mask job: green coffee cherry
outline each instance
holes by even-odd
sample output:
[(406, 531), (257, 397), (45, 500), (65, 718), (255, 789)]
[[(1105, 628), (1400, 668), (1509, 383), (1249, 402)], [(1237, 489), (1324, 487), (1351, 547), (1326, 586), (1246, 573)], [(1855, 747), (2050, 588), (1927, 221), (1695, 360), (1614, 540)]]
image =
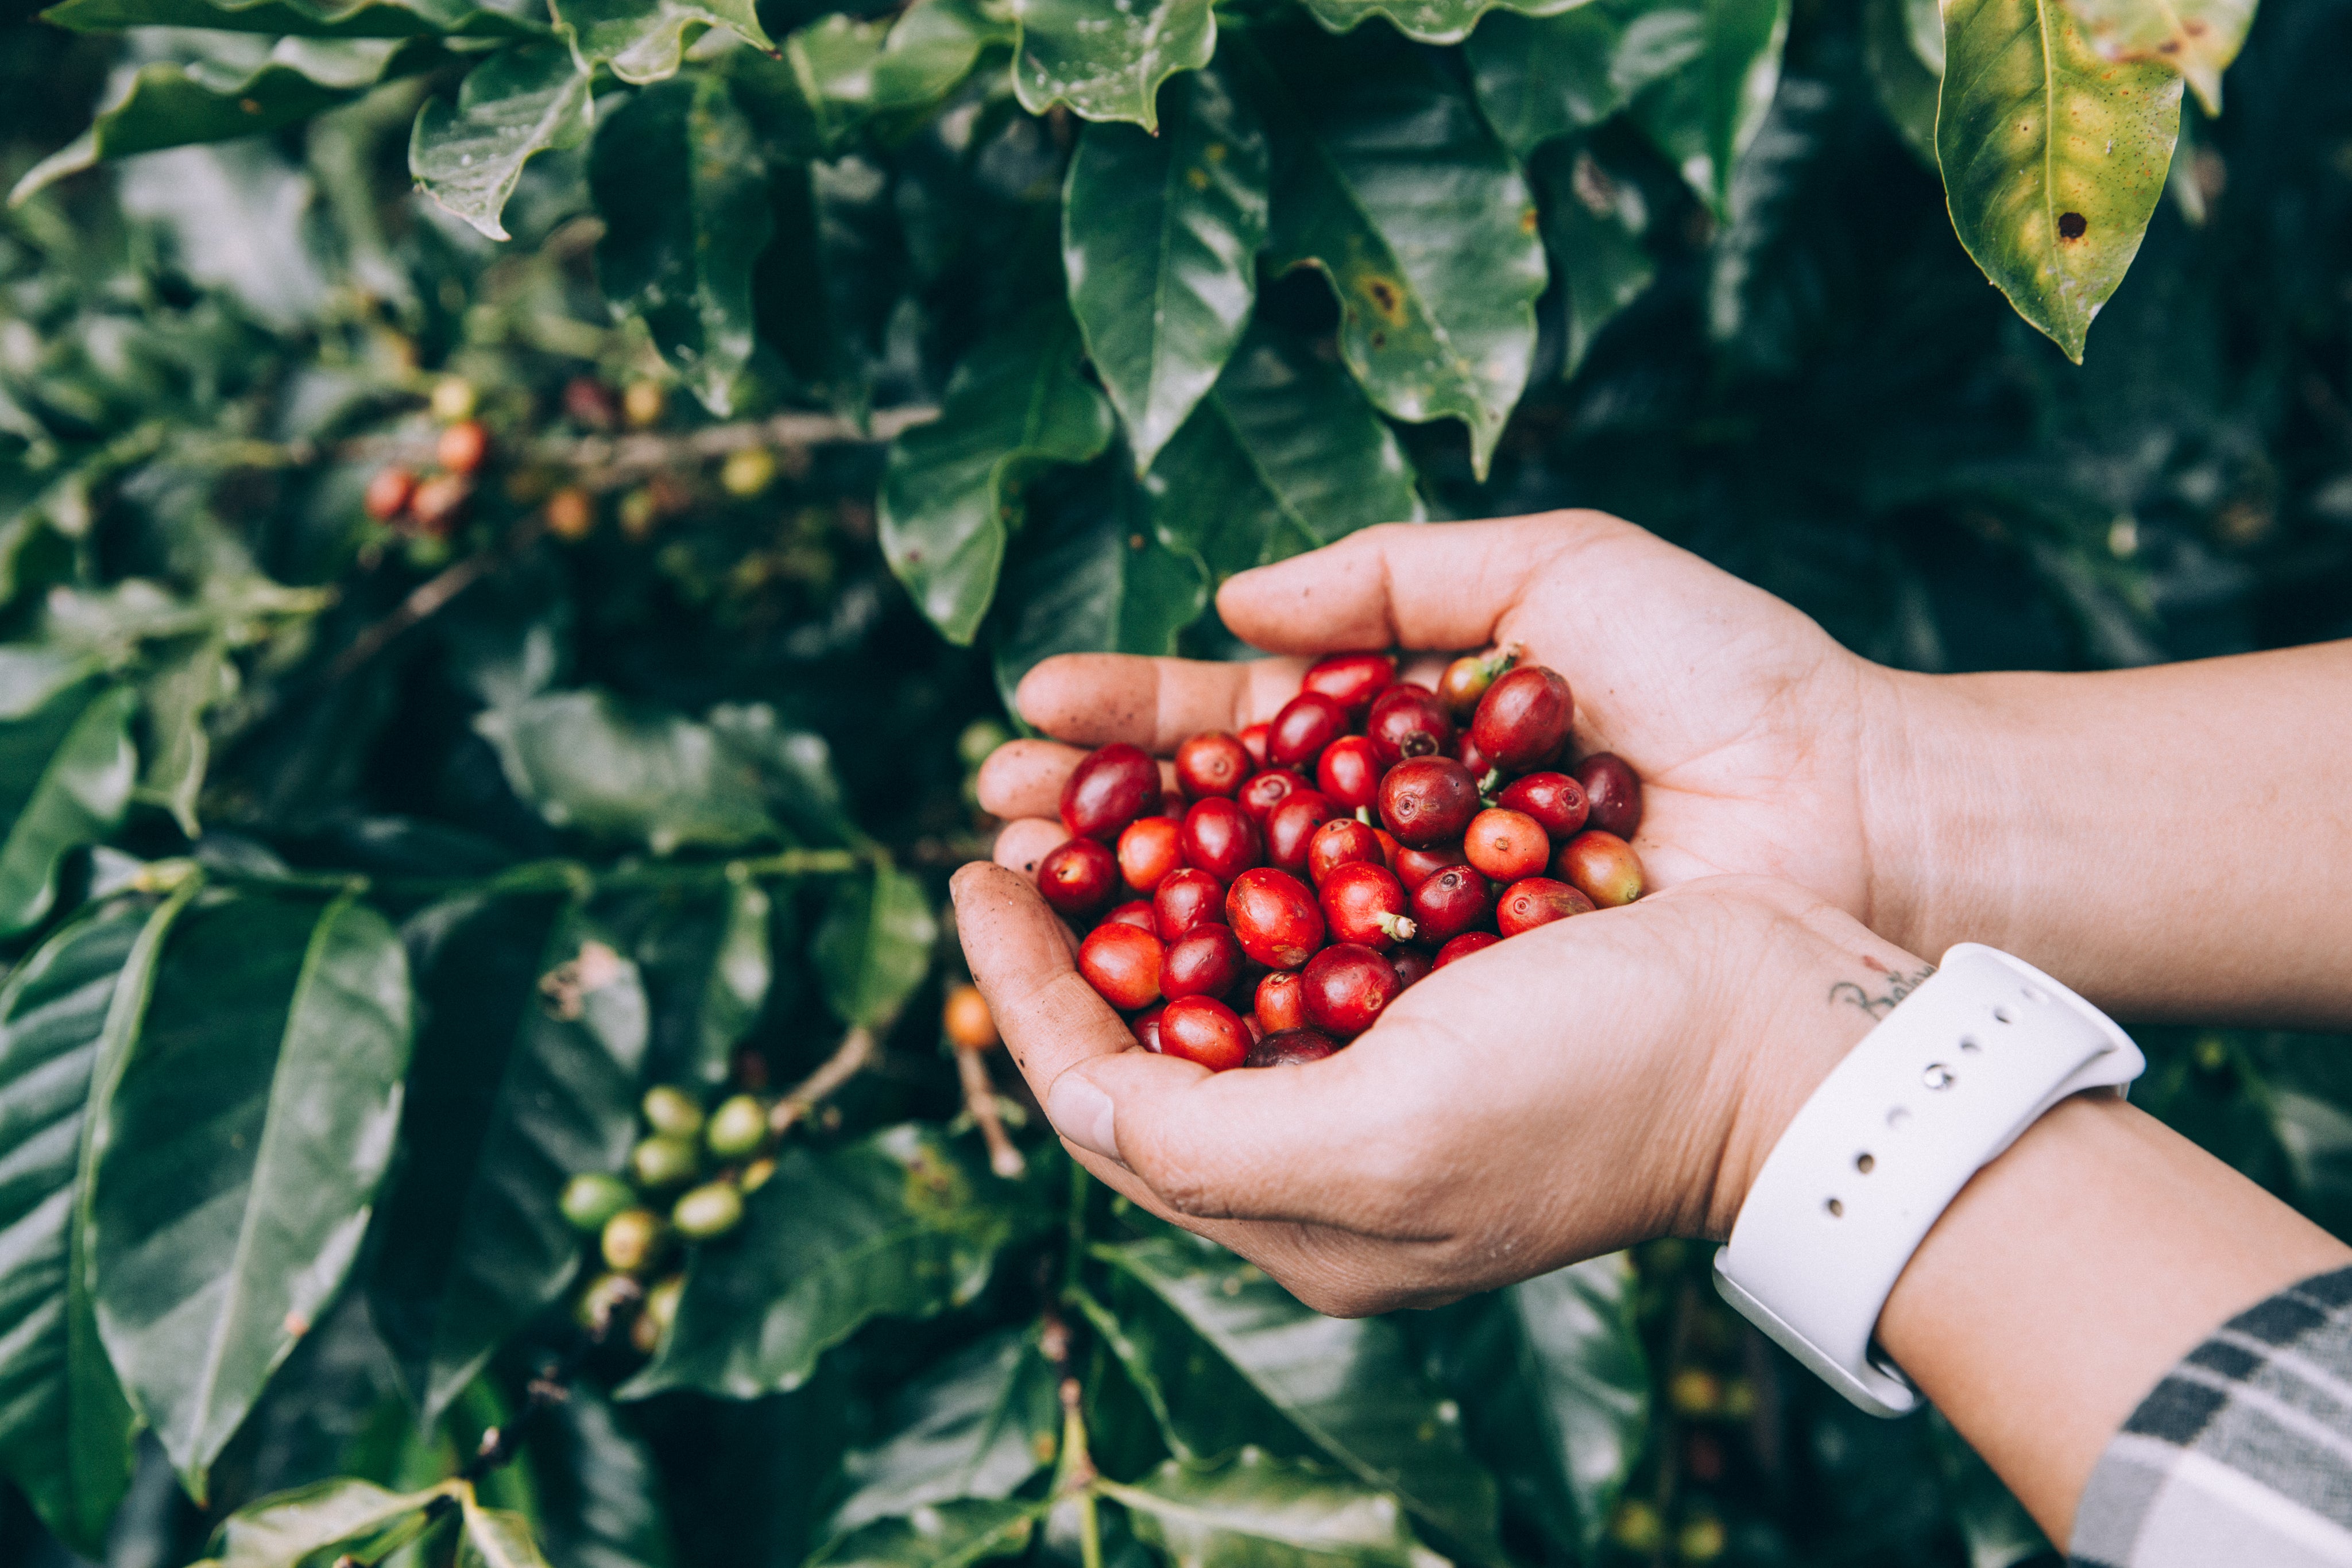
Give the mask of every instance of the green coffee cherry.
[(631, 1327), (632, 1343), (642, 1354), (652, 1354), (658, 1350), (674, 1324), (685, 1281), (682, 1274), (672, 1274), (656, 1282), (646, 1291), (644, 1303)]
[(478, 406), (478, 393), (473, 383), (462, 376), (452, 375), (445, 377), (435, 385), (430, 399), (431, 411), (434, 417), (445, 423), (461, 422), (471, 417)]
[(677, 1186), (691, 1180), (699, 1167), (697, 1145), (688, 1139), (658, 1135), (641, 1140), (630, 1154), (630, 1174), (642, 1189), (657, 1190)]
[(641, 1103), (641, 1110), (646, 1123), (657, 1134), (681, 1139), (692, 1139), (701, 1131), (704, 1118), (700, 1104), (691, 1096), (678, 1089), (665, 1085), (648, 1090)]
[(1636, 1552), (1653, 1552), (1664, 1542), (1666, 1528), (1656, 1509), (1645, 1501), (1630, 1500), (1620, 1504), (1611, 1522), (1610, 1534), (1618, 1544)]
[(748, 447), (730, 455), (720, 468), (720, 485), (730, 495), (743, 498), (755, 497), (766, 490), (775, 478), (778, 466), (773, 455), (764, 447)]
[(581, 1292), (575, 1302), (575, 1314), (582, 1326), (594, 1331), (609, 1322), (614, 1312), (636, 1295), (639, 1288), (635, 1281), (624, 1274), (607, 1272), (597, 1276)]
[(775, 1172), (776, 1163), (772, 1157), (763, 1156), (750, 1162), (743, 1167), (739, 1179), (740, 1189), (746, 1194), (755, 1191), (772, 1178)]
[(1691, 1520), (1683, 1525), (1676, 1537), (1676, 1554), (1684, 1563), (1707, 1563), (1722, 1556), (1727, 1543), (1726, 1530), (1720, 1521), (1712, 1517), (1702, 1516)]
[(601, 1253), (608, 1267), (622, 1273), (635, 1273), (644, 1270), (657, 1253), (662, 1239), (662, 1225), (658, 1217), (646, 1208), (627, 1208), (612, 1217), (604, 1227), (600, 1241)]
[(742, 1216), (742, 1198), (733, 1184), (715, 1181), (698, 1187), (683, 1195), (673, 1207), (672, 1221), (680, 1233), (692, 1240), (707, 1240), (721, 1236), (736, 1227)]
[(1002, 723), (991, 718), (979, 718), (969, 723), (960, 734), (957, 744), (959, 758), (966, 769), (976, 769), (997, 747), (1012, 738), (1010, 732)]
[(712, 1155), (722, 1160), (736, 1159), (755, 1152), (766, 1139), (768, 1132), (768, 1113), (760, 1101), (751, 1095), (736, 1095), (722, 1103), (712, 1113), (706, 1128), (706, 1144)]
[(561, 1193), (560, 1206), (564, 1218), (574, 1228), (583, 1232), (599, 1231), (612, 1217), (629, 1206), (635, 1196), (630, 1185), (615, 1176), (595, 1173), (585, 1173), (572, 1176)]

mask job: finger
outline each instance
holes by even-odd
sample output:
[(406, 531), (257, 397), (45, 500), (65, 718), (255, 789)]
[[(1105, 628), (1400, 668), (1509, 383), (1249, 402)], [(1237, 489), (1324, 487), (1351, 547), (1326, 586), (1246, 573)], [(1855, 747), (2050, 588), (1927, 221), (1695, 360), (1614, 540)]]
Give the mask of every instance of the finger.
[(1030, 818), (1010, 821), (999, 833), (993, 851), (993, 862), (1034, 883), (1039, 862), (1049, 852), (1070, 836), (1058, 820)]
[(1116, 654), (1067, 654), (1043, 661), (1024, 677), (1016, 695), (1016, 707), (1030, 723), (1063, 739), (1090, 747), (1122, 740), (1164, 755), (1188, 736), (1209, 730), (1234, 730), (1269, 718), (1297, 692), (1305, 662), (1286, 659), (1223, 664)]
[(957, 928), (974, 981), (980, 988), (1009, 1051), (1050, 1117), (1054, 1115), (1053, 1084), (1072, 1064), (1134, 1049), (1135, 1039), (1119, 1017), (1076, 971), (1059, 922), (1028, 881), (1002, 866), (976, 862), (959, 870), (951, 883)]
[[(976, 785), (982, 809), (999, 818), (1058, 816), (1062, 789), (1079, 760), (1087, 754), (1084, 749), (1051, 741), (1013, 740), (998, 747), (982, 764)], [(1160, 766), (1162, 791), (1175, 791), (1178, 783), (1172, 763), (1163, 759)]]
[(1254, 645), (1276, 652), (1308, 653), (1351, 648), (1475, 649), (1495, 642), (1497, 624), (1541, 573), (1537, 568), (1565, 554), (1606, 541), (1643, 540), (1660, 549), (1673, 549), (1624, 521), (1597, 512), (1564, 511), (1522, 517), (1438, 526), (1393, 524), (1361, 530), (1332, 546), (1234, 576), (1218, 591), (1217, 609), (1231, 632)]

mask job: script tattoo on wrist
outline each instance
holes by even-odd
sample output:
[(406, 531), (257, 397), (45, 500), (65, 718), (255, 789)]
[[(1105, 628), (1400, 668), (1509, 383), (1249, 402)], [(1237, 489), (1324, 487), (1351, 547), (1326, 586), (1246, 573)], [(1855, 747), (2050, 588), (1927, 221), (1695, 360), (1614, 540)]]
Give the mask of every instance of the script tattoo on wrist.
[(1884, 1019), (1904, 999), (1937, 972), (1936, 966), (1927, 963), (1912, 973), (1900, 973), (1866, 955), (1860, 960), (1865, 967), (1875, 972), (1878, 978), (1868, 983), (1846, 980), (1834, 983), (1827, 995), (1831, 1006), (1850, 1005), (1859, 1009), (1874, 1020)]

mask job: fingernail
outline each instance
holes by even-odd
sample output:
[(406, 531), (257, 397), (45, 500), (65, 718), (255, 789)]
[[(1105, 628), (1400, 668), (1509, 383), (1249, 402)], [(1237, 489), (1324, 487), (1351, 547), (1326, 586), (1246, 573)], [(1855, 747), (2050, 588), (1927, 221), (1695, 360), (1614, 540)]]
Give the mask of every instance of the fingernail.
[(1091, 1152), (1114, 1160), (1118, 1157), (1115, 1134), (1113, 1102), (1103, 1091), (1075, 1073), (1065, 1073), (1050, 1091), (1047, 1107), (1048, 1117), (1059, 1134)]

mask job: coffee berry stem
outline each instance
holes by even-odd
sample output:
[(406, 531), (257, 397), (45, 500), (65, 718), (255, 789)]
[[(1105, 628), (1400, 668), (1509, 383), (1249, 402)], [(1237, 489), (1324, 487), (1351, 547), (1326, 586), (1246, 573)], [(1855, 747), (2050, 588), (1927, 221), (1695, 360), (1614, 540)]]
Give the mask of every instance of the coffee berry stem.
[(1392, 915), (1386, 912), (1378, 912), (1373, 918), (1380, 929), (1391, 939), (1401, 943), (1413, 940), (1419, 930), (1418, 925), (1410, 917)]
[(769, 1113), (770, 1132), (781, 1136), (806, 1116), (823, 1101), (871, 1064), (877, 1054), (877, 1030), (861, 1024), (849, 1031), (833, 1055), (775, 1104)]
[(1017, 1179), (1025, 1172), (1025, 1161), (1006, 1133), (998, 1109), (993, 1084), (979, 1051), (959, 1046), (953, 1051), (966, 1106), (989, 1149), (991, 1168), (998, 1176)]

